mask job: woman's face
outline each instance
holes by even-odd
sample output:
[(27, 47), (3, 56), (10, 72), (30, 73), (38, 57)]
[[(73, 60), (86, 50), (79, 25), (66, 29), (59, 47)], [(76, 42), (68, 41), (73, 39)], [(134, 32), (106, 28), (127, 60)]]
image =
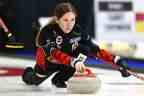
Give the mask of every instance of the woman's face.
[(76, 17), (75, 13), (72, 12), (68, 12), (66, 13), (59, 19), (57, 21), (58, 24), (65, 34), (66, 33), (70, 33), (74, 26), (76, 21)]

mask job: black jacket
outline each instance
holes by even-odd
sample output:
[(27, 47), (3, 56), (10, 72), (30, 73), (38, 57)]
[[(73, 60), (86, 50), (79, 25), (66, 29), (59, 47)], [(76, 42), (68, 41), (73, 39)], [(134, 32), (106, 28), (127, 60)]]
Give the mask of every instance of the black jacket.
[(60, 28), (58, 25), (59, 24), (50, 24), (46, 26), (38, 33), (36, 41), (36, 45), (43, 48), (46, 54), (46, 56), (49, 56), (51, 51), (53, 48), (57, 48), (63, 52), (64, 52), (70, 55), (70, 56), (74, 56), (75, 57), (80, 53), (82, 53), (86, 55), (90, 52), (95, 52), (95, 53), (99, 51), (99, 47), (96, 45), (92, 43), (90, 36), (83, 32), (78, 25), (74, 26), (73, 30), (69, 33), (64, 33)]

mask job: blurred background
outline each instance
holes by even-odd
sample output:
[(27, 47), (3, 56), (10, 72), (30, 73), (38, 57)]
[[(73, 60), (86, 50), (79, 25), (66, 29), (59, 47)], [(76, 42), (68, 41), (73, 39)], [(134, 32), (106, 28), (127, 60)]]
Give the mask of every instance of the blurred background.
[[(37, 33), (41, 28), (47, 24), (51, 16), (53, 16), (53, 11), (56, 5), (61, 2), (66, 1), (71, 2), (77, 9), (79, 13), (79, 17), (77, 23), (87, 32), (92, 36), (94, 41), (102, 48), (106, 49), (111, 52), (118, 55), (122, 56), (127, 59), (130, 67), (135, 69), (141, 72), (144, 71), (144, 5), (143, 7), (144, 1), (142, 0), (0, 0), (0, 16), (3, 20), (8, 28), (15, 38), (15, 41), (8, 41), (6, 36), (5, 36), (3, 31), (0, 32), (0, 60), (5, 60), (3, 57), (25, 58), (24, 61), (29, 60), (35, 60), (35, 38)], [(107, 66), (102, 63), (104, 62), (94, 60), (91, 58), (89, 58), (89, 64), (87, 65), (94, 66), (104, 67)], [(34, 64), (34, 62), (29, 62), (29, 64), (26, 62), (22, 63), (25, 65)], [(12, 66), (18, 65), (17, 64), (8, 62)], [(5, 62), (1, 63), (0, 62), (1, 67)]]

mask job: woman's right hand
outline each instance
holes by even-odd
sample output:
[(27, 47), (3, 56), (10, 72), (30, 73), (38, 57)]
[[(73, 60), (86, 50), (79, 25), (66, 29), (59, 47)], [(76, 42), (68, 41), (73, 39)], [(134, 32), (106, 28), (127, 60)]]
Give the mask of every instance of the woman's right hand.
[(76, 71), (81, 73), (85, 72), (86, 67), (85, 66), (83, 62), (77, 62), (75, 65)]

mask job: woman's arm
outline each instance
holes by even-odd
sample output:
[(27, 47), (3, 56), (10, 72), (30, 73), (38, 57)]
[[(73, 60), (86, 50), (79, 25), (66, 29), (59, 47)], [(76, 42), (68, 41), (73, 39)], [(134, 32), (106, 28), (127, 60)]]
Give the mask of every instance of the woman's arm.
[(44, 51), (46, 56), (49, 56), (52, 49), (55, 48), (56, 44), (55, 46), (55, 41), (51, 38), (53, 38), (53, 34), (51, 28), (48, 27), (50, 26), (48, 26), (44, 27), (40, 32), (39, 31), (36, 37), (36, 46), (42, 48), (43, 48)]
[(126, 77), (127, 76), (130, 74), (127, 75), (127, 72), (124, 70), (129, 69), (127, 65), (127, 63), (125, 59), (119, 56), (117, 56), (113, 54), (112, 54), (106, 50), (104, 49), (99, 48), (99, 46), (92, 42), (92, 40), (90, 36), (88, 35), (82, 35), (82, 38), (81, 43), (85, 45), (90, 47), (91, 50), (90, 50), (93, 55), (94, 56), (100, 59), (101, 59), (109, 64), (113, 64), (111, 65), (115, 64), (119, 65), (121, 67), (120, 72), (122, 69), (122, 72), (126, 72), (121, 74), (123, 74), (124, 77), (126, 73)]

